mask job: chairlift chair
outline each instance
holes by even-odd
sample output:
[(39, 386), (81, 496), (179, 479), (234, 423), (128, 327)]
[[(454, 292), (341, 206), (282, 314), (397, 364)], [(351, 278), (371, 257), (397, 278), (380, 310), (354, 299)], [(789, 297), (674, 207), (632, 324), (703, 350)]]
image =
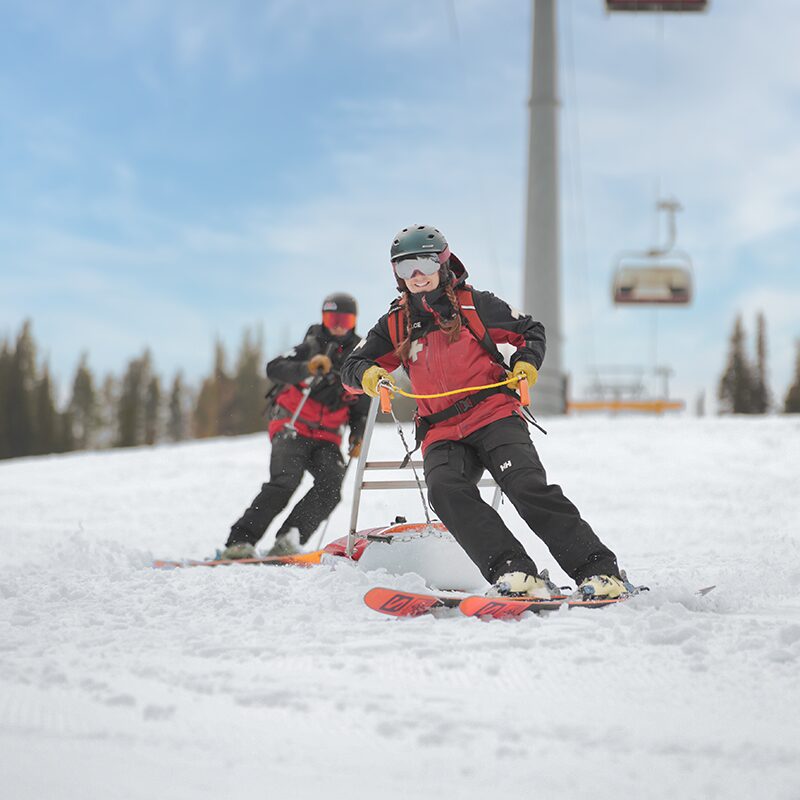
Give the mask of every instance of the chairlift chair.
[(691, 262), (687, 254), (674, 252), (667, 258), (638, 253), (625, 253), (618, 257), (613, 278), (612, 294), (614, 303), (618, 305), (637, 304), (661, 304), (684, 305), (690, 303), (692, 298), (692, 273)]
[(676, 237), (675, 213), (681, 208), (676, 200), (660, 200), (657, 205), (657, 210), (666, 212), (668, 216), (668, 240), (666, 245), (653, 247), (644, 251), (626, 251), (617, 256), (614, 267), (612, 283), (613, 302), (618, 305), (638, 304), (643, 305), (686, 305), (692, 301), (692, 261), (686, 252), (674, 248)]
[(606, 12), (701, 12), (707, 9), (707, 0), (606, 0)]

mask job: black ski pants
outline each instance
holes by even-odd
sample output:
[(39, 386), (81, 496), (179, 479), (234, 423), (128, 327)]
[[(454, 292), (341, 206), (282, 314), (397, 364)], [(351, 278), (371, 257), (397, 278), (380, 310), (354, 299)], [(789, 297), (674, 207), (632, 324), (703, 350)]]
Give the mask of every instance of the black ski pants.
[(567, 499), (558, 485), (547, 483), (545, 471), (530, 439), (526, 423), (516, 416), (492, 422), (461, 440), (436, 442), (426, 449), (424, 460), (424, 469), (430, 503), (440, 519), (490, 583), (506, 572), (517, 571), (537, 573), (536, 565), (496, 511), (480, 497), (477, 484), (484, 470), (488, 470), (528, 526), (546, 545), (559, 565), (577, 583), (593, 574), (619, 574), (615, 555), (602, 543), (571, 501)]
[(314, 484), (293, 509), (275, 535), (280, 537), (292, 528), (298, 529), (301, 543), (305, 543), (319, 526), (332, 512), (341, 500), (341, 487), (345, 473), (345, 466), (340, 449), (335, 443), (317, 440), (281, 431), (273, 438), (270, 465), (270, 481), (262, 485), (261, 490), (244, 514), (232, 527), (226, 546), (239, 542), (257, 543), (265, 533), (270, 523), (286, 506), (301, 482), (306, 470), (314, 477)]

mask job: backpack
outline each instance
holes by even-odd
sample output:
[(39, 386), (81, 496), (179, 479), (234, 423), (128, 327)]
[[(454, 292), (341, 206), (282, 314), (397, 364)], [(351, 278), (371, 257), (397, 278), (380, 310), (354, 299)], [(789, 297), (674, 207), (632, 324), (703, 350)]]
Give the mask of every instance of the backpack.
[(273, 382), (268, 376), (266, 379), (267, 390), (264, 396), (265, 404), (262, 414), (263, 416), (270, 417), (273, 409), (275, 400), (280, 391), (285, 385), (285, 384)]
[[(473, 293), (473, 287), (466, 284), (455, 290), (456, 296), (461, 307), (461, 318), (468, 331), (487, 352), (495, 362), (503, 366), (506, 370), (510, 369), (498, 347), (489, 334), (476, 308)], [(407, 325), (405, 304), (401, 300), (389, 311), (388, 324), (390, 337), (395, 351), (405, 337)]]

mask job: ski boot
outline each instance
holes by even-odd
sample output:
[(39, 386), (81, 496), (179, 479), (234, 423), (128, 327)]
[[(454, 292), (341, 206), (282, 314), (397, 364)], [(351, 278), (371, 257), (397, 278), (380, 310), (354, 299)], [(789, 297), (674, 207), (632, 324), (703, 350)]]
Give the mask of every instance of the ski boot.
[(487, 596), (506, 597), (521, 597), (545, 600), (551, 599), (551, 592), (547, 580), (537, 575), (518, 571), (503, 574), (499, 576), (487, 592)]
[(254, 545), (248, 542), (234, 542), (226, 547), (217, 557), (221, 560), (235, 560), (255, 558), (257, 555)]
[(636, 592), (634, 588), (627, 580), (624, 575), (620, 577), (609, 575), (596, 575), (584, 579), (580, 582), (576, 591), (573, 595), (573, 599), (580, 600), (614, 599)]
[(283, 533), (279, 531), (272, 547), (267, 554), (269, 556), (289, 556), (299, 554), (303, 552), (300, 544), (300, 534), (297, 528), (292, 528)]

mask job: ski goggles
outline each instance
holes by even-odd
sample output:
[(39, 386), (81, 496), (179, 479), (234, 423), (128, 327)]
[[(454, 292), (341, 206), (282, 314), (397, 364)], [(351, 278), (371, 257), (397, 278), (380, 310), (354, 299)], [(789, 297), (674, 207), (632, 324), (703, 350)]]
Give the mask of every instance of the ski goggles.
[(329, 330), (340, 329), (353, 330), (356, 325), (356, 314), (345, 312), (323, 311), (322, 318), (323, 325)]
[(403, 279), (410, 279), (414, 273), (418, 271), (427, 276), (432, 275), (438, 271), (441, 265), (438, 254), (433, 253), (429, 254), (423, 254), (393, 262), (393, 267), (397, 277)]

